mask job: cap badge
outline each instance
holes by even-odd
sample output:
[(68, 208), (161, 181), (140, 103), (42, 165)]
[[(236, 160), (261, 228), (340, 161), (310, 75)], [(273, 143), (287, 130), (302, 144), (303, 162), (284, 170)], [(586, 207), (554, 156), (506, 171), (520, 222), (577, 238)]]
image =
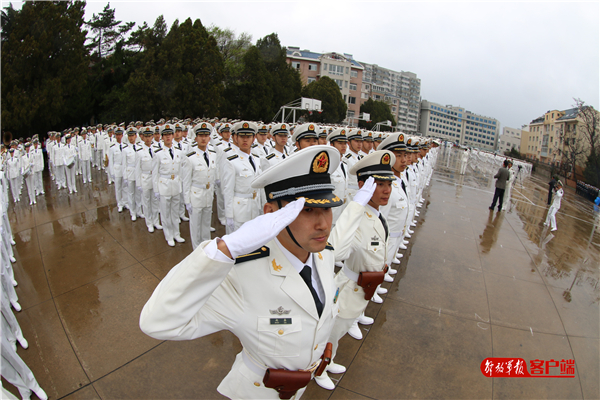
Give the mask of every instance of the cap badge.
[(399, 141), (403, 142), (404, 140), (404, 136), (402, 133), (399, 137)]
[(383, 155), (381, 162), (383, 165), (387, 165), (390, 164), (390, 157), (387, 153)]
[(411, 145), (411, 139), (408, 139), (407, 142), (408, 145)]
[(170, 126), (169, 125), (165, 125), (165, 129), (170, 129)]
[(205, 129), (203, 128), (206, 128), (206, 123), (203, 123), (201, 127), (201, 128)]
[(243, 125), (243, 129), (248, 129), (249, 127), (248, 123), (244, 123)]
[(372, 135), (371, 131), (370, 133), (369, 131), (368, 136), (371, 137)]
[(286, 125), (284, 124), (282, 124), (281, 128), (284, 129), (286, 129)]
[(312, 165), (312, 171), (315, 173), (323, 173), (327, 171), (329, 166), (329, 161), (328, 156), (326, 152), (320, 152), (315, 158)]
[(345, 135), (346, 131), (344, 129), (343, 131), (342, 129), (341, 134)]
[(308, 128), (310, 131), (314, 131), (314, 125), (311, 124), (311, 126), (310, 124)]

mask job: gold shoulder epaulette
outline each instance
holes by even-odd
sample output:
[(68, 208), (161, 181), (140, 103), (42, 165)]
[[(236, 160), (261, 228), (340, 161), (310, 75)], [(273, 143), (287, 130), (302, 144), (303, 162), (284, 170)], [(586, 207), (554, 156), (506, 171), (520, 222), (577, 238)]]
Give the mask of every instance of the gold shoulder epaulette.
[(253, 260), (262, 258), (267, 257), (270, 255), (270, 250), (267, 246), (262, 246), (262, 247), (250, 253), (244, 255), (238, 256), (235, 260), (235, 264), (237, 264)]

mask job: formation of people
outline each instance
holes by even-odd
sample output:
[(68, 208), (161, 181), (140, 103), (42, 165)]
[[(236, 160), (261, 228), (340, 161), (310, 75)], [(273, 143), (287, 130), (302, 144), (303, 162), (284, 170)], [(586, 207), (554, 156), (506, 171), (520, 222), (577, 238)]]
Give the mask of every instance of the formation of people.
[[(29, 345), (12, 310), (19, 312), (21, 308), (15, 288), (18, 284), (15, 278), (13, 267), (16, 260), (12, 246), (16, 245), (8, 218), (9, 198), (8, 189), (6, 182), (5, 170), (0, 170), (0, 181), (2, 185), (0, 196), (0, 298), (0, 309), (1, 313), (0, 326), (0, 346), (1, 350), (0, 375), (18, 389), (22, 399), (29, 399), (33, 391), (38, 398), (44, 400), (48, 398), (45, 392), (38, 383), (30, 369), (17, 353), (17, 344), (26, 350)], [(12, 394), (1, 387), (1, 399), (16, 399)], [(31, 172), (26, 179), (30, 178)]]
[[(436, 159), (438, 141), (397, 132), (388, 134), (341, 126), (319, 126), (311, 122), (297, 125), (196, 119), (100, 126), (50, 133), (46, 144), (50, 175), (57, 188), (76, 193), (78, 185), (91, 183), (91, 167), (104, 171), (109, 184), (113, 184), (119, 213), (127, 209), (133, 222), (143, 217), (150, 233), (162, 230), (169, 247), (185, 241), (180, 232), (180, 222), (189, 219), (193, 252), (163, 279), (141, 313), (140, 328), (154, 338), (177, 340), (191, 339), (227, 328), (241, 340), (244, 349), (217, 390), (230, 398), (299, 398), (312, 377), (322, 387), (333, 391), (335, 385), (327, 373), (342, 374), (347, 368), (335, 362), (339, 341), (346, 333), (360, 341), (363, 337), (361, 326), (375, 321), (364, 313), (370, 300), (382, 304), (383, 282), (393, 282), (396, 269), (411, 238)], [(11, 190), (21, 190), (27, 156), (37, 138), (33, 138), (30, 145), (17, 143), (11, 153), (20, 152), (20, 174), (10, 175)], [(216, 196), (216, 215), (228, 234), (211, 241), (213, 202)], [(32, 207), (38, 193), (34, 179)]]

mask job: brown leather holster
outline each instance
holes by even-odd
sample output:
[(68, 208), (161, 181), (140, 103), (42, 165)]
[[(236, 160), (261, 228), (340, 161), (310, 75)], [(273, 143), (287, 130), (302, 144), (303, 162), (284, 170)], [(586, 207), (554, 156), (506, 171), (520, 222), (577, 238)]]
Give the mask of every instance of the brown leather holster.
[(283, 369), (276, 369), (268, 368), (265, 373), (263, 380), (264, 387), (275, 389), (279, 394), (279, 399), (290, 399), (300, 389), (307, 386), (311, 379), (312, 375), (310, 371), (291, 371)]
[(315, 372), (315, 376), (321, 376), (321, 375), (325, 370), (331, 361), (332, 353), (332, 342), (327, 342), (325, 350), (321, 358), (321, 362), (319, 366)]
[(363, 288), (365, 294), (364, 297), (365, 300), (369, 300), (372, 298), (377, 286), (381, 284), (384, 280), (385, 273), (387, 272), (388, 268), (386, 265), (383, 271), (371, 272), (364, 271), (360, 272), (358, 277), (357, 284)]

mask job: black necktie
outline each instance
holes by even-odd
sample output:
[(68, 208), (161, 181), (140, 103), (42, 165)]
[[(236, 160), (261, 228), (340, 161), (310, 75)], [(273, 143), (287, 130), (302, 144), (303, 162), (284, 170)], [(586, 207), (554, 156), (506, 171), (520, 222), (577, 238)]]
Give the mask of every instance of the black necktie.
[(286, 157), (286, 155), (282, 153), (282, 158), (285, 159)]
[(270, 155), (269, 154), (266, 147), (264, 146), (263, 145), (263, 149), (266, 155)]
[(383, 225), (385, 233), (385, 238), (387, 242), (388, 234), (388, 227), (386, 222), (384, 218), (380, 212), (379, 214), (379, 218)]
[(403, 189), (405, 193), (407, 193), (406, 191), (406, 187), (404, 182), (405, 181), (401, 180), (401, 184)]
[(153, 156), (152, 153), (151, 148), (147, 149), (149, 150), (149, 153), (152, 159)]
[(313, 297), (318, 313), (319, 317), (321, 316), (323, 309), (323, 305), (318, 296), (317, 293), (312, 284), (312, 278), (311, 280), (312, 271), (309, 266), (305, 265), (300, 274), (303, 279), (308, 287)]
[(256, 172), (256, 168), (251, 155), (249, 155), (249, 161), (255, 172)]
[(169, 148), (169, 152), (172, 159), (174, 159), (174, 156), (172, 148)]
[(207, 166), (209, 166), (209, 162), (208, 157), (206, 152), (204, 152), (204, 158)]
[(346, 172), (344, 168), (344, 164), (343, 161), (340, 165), (343, 172), (345, 178), (347, 177)]
[(122, 151), (122, 145), (120, 143), (120, 151)]

